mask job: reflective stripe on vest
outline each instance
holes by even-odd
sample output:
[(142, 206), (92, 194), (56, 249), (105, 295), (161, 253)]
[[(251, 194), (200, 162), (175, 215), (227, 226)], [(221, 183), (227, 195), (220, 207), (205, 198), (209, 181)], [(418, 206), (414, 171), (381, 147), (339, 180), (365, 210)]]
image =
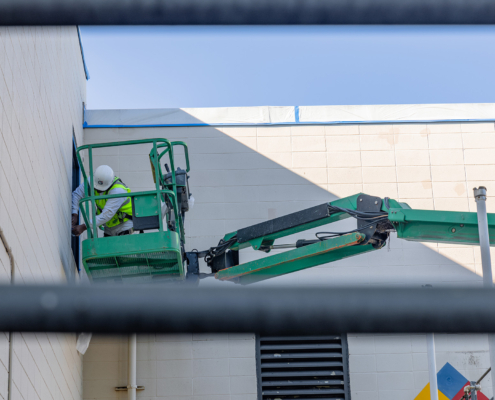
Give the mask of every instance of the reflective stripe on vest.
[[(132, 218), (132, 202), (129, 196), (122, 205), (117, 212), (105, 225), (110, 228), (121, 224), (128, 221)], [(95, 191), (95, 196), (104, 195), (108, 195), (109, 191), (116, 188), (120, 188), (126, 190), (129, 194), (131, 191), (117, 176), (110, 187), (106, 191), (101, 194)], [(96, 213), (98, 216), (103, 210), (108, 199), (95, 200), (97, 208)]]

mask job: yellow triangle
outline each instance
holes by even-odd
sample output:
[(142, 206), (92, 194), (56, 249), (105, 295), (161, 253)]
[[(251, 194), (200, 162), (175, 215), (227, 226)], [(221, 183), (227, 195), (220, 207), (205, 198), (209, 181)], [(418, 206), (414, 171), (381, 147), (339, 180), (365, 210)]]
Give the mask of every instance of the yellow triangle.
[[(414, 400), (431, 400), (430, 391), (430, 389), (429, 382), (425, 387), (418, 395)], [(439, 389), (438, 392), (438, 399), (441, 400), (449, 400), (447, 396), (445, 396)]]

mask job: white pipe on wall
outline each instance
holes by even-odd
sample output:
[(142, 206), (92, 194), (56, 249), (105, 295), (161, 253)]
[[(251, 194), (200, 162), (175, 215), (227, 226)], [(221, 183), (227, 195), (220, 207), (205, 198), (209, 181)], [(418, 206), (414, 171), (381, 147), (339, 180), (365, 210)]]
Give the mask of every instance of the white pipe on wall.
[(435, 351), (434, 334), (429, 332), (426, 336), (427, 346), (427, 352), (429, 373), (430, 391), (431, 400), (438, 400), (438, 389), (436, 369), (436, 358)]
[(128, 391), (128, 400), (136, 400), (137, 381), (136, 377), (137, 373), (137, 366), (136, 368), (137, 360), (137, 334), (130, 334), (128, 341), (128, 383), (127, 387)]
[[(485, 187), (481, 186), (473, 189), (477, 208), (478, 227), (480, 240), (480, 248), (482, 261), (483, 281), (484, 287), (491, 288), (494, 286), (493, 282), (492, 265), (491, 261), (490, 244), (487, 216), (486, 202), (487, 198), (487, 191)], [(495, 335), (491, 332), (488, 336), (489, 352), (490, 358), (492, 385), (493, 395), (495, 395)]]

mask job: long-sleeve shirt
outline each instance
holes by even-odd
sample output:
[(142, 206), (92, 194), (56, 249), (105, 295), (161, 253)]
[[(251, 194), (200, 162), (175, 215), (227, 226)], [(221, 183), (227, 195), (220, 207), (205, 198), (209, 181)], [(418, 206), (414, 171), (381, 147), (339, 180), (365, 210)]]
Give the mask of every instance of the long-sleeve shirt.
[[(107, 199), (106, 203), (101, 213), (96, 216), (95, 222), (98, 227), (105, 224), (112, 219), (112, 218), (117, 212), (126, 200), (126, 196), (121, 198), (115, 198)], [(104, 226), (104, 232), (109, 235), (113, 236), (117, 235), (121, 232), (131, 229), (134, 221), (130, 220), (113, 227)], [(79, 211), (79, 201), (85, 196), (84, 191), (84, 186), (82, 183), (72, 194), (72, 213), (76, 215)], [(108, 192), (109, 195), (127, 193), (123, 188), (114, 188)], [(90, 219), (90, 225), (89, 230), (92, 225), (91, 217)]]

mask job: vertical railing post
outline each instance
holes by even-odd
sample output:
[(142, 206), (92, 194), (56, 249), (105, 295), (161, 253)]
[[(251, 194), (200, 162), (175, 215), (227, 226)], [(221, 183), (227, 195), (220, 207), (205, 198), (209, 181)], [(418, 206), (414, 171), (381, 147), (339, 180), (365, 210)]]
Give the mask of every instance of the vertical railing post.
[[(486, 288), (493, 288), (493, 281), (491, 260), (490, 247), (486, 203), (486, 195), (487, 189), (481, 185), (479, 188), (473, 188), (477, 209), (477, 216), (482, 264), (483, 280), (483, 286)], [(495, 394), (495, 334), (488, 334), (488, 339), (490, 360), (493, 396)]]
[(169, 148), (169, 156), (170, 166), (172, 175), (172, 190), (174, 194), (175, 198), (174, 203), (174, 210), (176, 230), (178, 233), (181, 239), (183, 239), (183, 233), (181, 227), (180, 213), (179, 208), (177, 192), (177, 186), (175, 164), (173, 146), (171, 142), (167, 141)]
[(89, 174), (88, 178), (90, 183), (90, 191), (89, 195), (91, 199), (91, 220), (92, 228), (91, 226), (92, 233), (92, 237), (96, 239), (98, 238), (98, 235), (96, 223), (96, 209), (94, 189), (93, 163), (92, 152), (92, 146), (90, 146), (88, 150), (89, 150)]
[(164, 231), (162, 216), (161, 207), (161, 199), (162, 201), (160, 190), (160, 175), (159, 171), (160, 165), (158, 158), (157, 140), (155, 138), (153, 141), (153, 151), (154, 155), (153, 159), (153, 163), (155, 175), (155, 185), (157, 200), (157, 212), (159, 220), (159, 227), (160, 233)]

